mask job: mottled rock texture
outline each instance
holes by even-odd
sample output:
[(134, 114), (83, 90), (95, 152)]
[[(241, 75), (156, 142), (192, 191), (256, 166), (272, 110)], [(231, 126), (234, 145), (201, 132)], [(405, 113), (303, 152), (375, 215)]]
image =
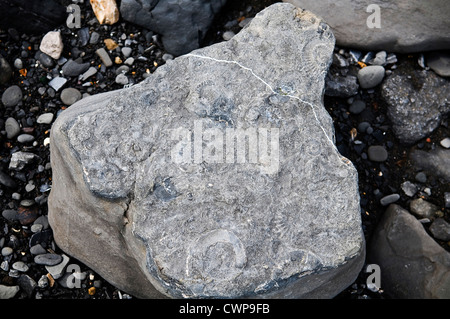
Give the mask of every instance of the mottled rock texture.
[(365, 256), (365, 244), (361, 226), (357, 172), (351, 163), (339, 154), (335, 146), (332, 121), (322, 104), (325, 75), (330, 64), (335, 40), (328, 26), (312, 14), (281, 2), (269, 7), (257, 15), (247, 27), (229, 41), (201, 49), (169, 61), (146, 80), (130, 88), (85, 98), (71, 106), (56, 119), (51, 132), (51, 158), (53, 173), (53, 185), (49, 200), (49, 218), (57, 244), (69, 254), (75, 256), (119, 288), (140, 297), (204, 298), (245, 297), (272, 298), (331, 298), (351, 284), (361, 270)]
[(432, 0), (428, 1), (416, 0), (342, 0), (338, 1), (326, 0), (283, 0), (304, 9), (309, 10), (322, 18), (330, 26), (336, 37), (337, 44), (341, 46), (360, 49), (368, 51), (379, 51), (383, 50), (391, 52), (405, 53), (420, 52), (434, 50), (450, 50), (450, 19), (450, 2), (446, 0)]

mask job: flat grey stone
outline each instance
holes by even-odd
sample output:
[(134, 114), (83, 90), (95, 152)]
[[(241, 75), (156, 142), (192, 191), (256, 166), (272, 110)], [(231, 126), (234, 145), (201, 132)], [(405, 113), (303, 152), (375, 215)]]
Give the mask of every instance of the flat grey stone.
[(5, 107), (13, 107), (17, 105), (22, 99), (23, 95), (21, 90), (19, 86), (15, 85), (13, 85), (9, 87), (3, 92), (1, 99), (2, 102)]
[(5, 121), (5, 128), (7, 135), (7, 137), (8, 139), (12, 139), (19, 135), (20, 131), (20, 127), (19, 124), (14, 118), (10, 117)]
[(63, 77), (55, 77), (50, 81), (48, 85), (52, 87), (55, 91), (59, 91), (59, 89), (61, 89), (67, 81), (67, 79)]
[(51, 124), (52, 121), (54, 116), (53, 113), (43, 113), (45, 114), (41, 114), (37, 119), (37, 123), (40, 124)]
[(55, 265), (49, 265), (45, 266), (46, 270), (50, 273), (52, 277), (56, 280), (60, 278), (64, 275), (66, 268), (67, 265), (70, 260), (70, 259), (67, 255), (63, 254), (62, 257), (62, 261), (59, 263)]
[(260, 12), (243, 30), (228, 41), (201, 49), (167, 62), (144, 81), (129, 88), (91, 96), (76, 103), (60, 114), (53, 125), (51, 137), (52, 187), (49, 199), (49, 220), (56, 242), (66, 253), (83, 262), (103, 277), (124, 291), (140, 297), (203, 298), (217, 297), (312, 298), (332, 298), (357, 278), (364, 262), (365, 246), (361, 223), (357, 171), (349, 160), (341, 156), (335, 146), (332, 120), (322, 104), (325, 78), (333, 54), (334, 38), (327, 25), (311, 13), (296, 8), (289, 4), (277, 3)]
[(384, 213), (372, 237), (368, 255), (368, 262), (380, 265), (381, 287), (388, 296), (395, 299), (450, 299), (450, 253), (440, 246), (432, 237), (428, 235), (423, 226), (416, 218), (406, 210), (392, 203)]
[(35, 256), (34, 258), (34, 262), (39, 265), (52, 266), (56, 265), (62, 262), (63, 260), (62, 256), (58, 254), (46, 253), (44, 254), (40, 254)]
[(83, 63), (77, 63), (79, 62), (72, 60), (70, 60), (65, 63), (63, 67), (62, 66), (63, 75), (67, 77), (75, 77), (85, 72), (89, 69), (90, 65), (90, 63), (89, 62)]
[(14, 297), (20, 289), (19, 286), (10, 286), (0, 285), (0, 299), (10, 299)]
[(368, 148), (368, 156), (371, 161), (378, 162), (382, 162), (386, 161), (388, 157), (388, 153), (385, 148), (384, 146), (374, 145), (373, 145)]
[(101, 49), (96, 50), (96, 53), (100, 58), (103, 64), (107, 67), (109, 67), (113, 65), (113, 63), (109, 55), (105, 49), (103, 48), (99, 48)]
[(94, 67), (90, 67), (87, 71), (82, 74), (80, 80), (83, 81), (84, 81), (90, 77), (96, 74), (97, 73), (97, 69)]
[(30, 134), (20, 134), (17, 138), (17, 140), (18, 142), (23, 144), (28, 143), (34, 141), (34, 136)]
[(384, 196), (384, 197), (380, 199), (380, 204), (384, 206), (386, 206), (390, 204), (394, 203), (400, 199), (400, 195), (398, 194), (389, 194), (391, 195)]
[[(450, 30), (450, 22), (448, 18), (450, 14), (450, 6), (447, 0), (433, 0), (429, 1), (417, 0), (341, 0), (337, 2), (332, 0), (283, 0), (304, 9), (309, 10), (321, 17), (328, 23), (335, 34), (338, 46), (352, 48), (366, 51), (376, 51), (385, 50), (389, 52), (409, 53), (436, 50), (450, 50), (450, 34), (444, 30)], [(378, 8), (380, 27), (368, 25), (368, 21), (373, 23), (377, 13)]]

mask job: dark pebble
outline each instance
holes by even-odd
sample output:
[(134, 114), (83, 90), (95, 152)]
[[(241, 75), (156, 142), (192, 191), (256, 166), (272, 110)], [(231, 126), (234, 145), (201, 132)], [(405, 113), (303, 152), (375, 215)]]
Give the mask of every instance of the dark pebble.
[(26, 207), (20, 206), (17, 211), (18, 219), (22, 225), (28, 225), (32, 223), (36, 220), (38, 216), (38, 212), (37, 208), (33, 207)]
[(375, 145), (377, 146), (370, 146), (368, 149), (368, 154), (369, 160), (376, 162), (383, 162), (387, 160), (388, 156), (388, 154), (386, 150), (383, 146), (379, 146)]
[(7, 174), (0, 170), (0, 184), (1, 184), (9, 188), (13, 188), (12, 189), (16, 188), (16, 184), (12, 178)]
[(360, 100), (355, 100), (351, 105), (349, 109), (350, 113), (355, 114), (360, 114), (366, 107), (366, 105), (364, 101)]
[(23, 96), (22, 92), (19, 86), (15, 85), (8, 87), (4, 92), (1, 99), (3, 104), (7, 107), (11, 107), (15, 106), (19, 103)]

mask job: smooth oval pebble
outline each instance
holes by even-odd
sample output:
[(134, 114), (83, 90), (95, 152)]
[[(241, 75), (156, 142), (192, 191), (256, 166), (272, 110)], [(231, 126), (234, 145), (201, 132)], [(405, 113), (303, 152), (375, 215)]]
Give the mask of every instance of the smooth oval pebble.
[(12, 268), (21, 272), (27, 272), (29, 270), (29, 266), (25, 264), (25, 263), (21, 261), (17, 261), (12, 264)]
[(14, 138), (19, 135), (20, 132), (20, 128), (19, 124), (14, 118), (10, 117), (6, 120), (5, 125), (5, 129), (7, 134), (7, 138), (10, 139)]
[(37, 255), (34, 257), (34, 261), (36, 264), (49, 266), (53, 266), (58, 264), (62, 261), (62, 257), (61, 255), (48, 253), (49, 254), (43, 254)]
[(13, 249), (10, 247), (3, 247), (1, 251), (1, 255), (5, 257), (11, 255), (13, 253)]
[(400, 199), (400, 195), (398, 194), (390, 194), (380, 199), (380, 204), (384, 206), (388, 205), (395, 202), (399, 199)]
[(382, 146), (374, 145), (376, 146), (370, 146), (368, 149), (368, 156), (371, 161), (378, 162), (383, 162), (387, 160), (388, 156), (388, 154), (385, 148)]
[(17, 137), (17, 141), (20, 143), (26, 143), (34, 141), (34, 136), (29, 134), (22, 134)]
[(61, 93), (60, 97), (62, 102), (67, 105), (71, 105), (73, 104), (82, 98), (82, 95), (80, 91), (74, 88), (65, 88)]

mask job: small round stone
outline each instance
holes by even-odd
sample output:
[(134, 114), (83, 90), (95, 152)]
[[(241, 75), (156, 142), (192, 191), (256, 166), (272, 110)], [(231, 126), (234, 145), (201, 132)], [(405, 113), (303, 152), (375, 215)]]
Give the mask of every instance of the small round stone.
[(374, 65), (372, 66), (368, 66), (363, 68), (359, 70), (357, 75), (361, 88), (366, 89), (374, 88), (375, 87), (381, 83), (385, 75), (385, 70), (383, 66)]
[(37, 119), (37, 123), (40, 124), (50, 124), (52, 122), (54, 115), (51, 113), (43, 113), (45, 114), (41, 114)]
[(370, 146), (368, 149), (368, 154), (369, 160), (376, 162), (382, 162), (386, 161), (388, 157), (388, 153), (384, 147), (382, 146)]
[(80, 91), (74, 88), (65, 88), (61, 93), (61, 97), (60, 95), (61, 100), (64, 104), (69, 105), (69, 106), (80, 100), (82, 97), (82, 95)]
[(115, 82), (118, 84), (124, 85), (128, 84), (128, 79), (126, 75), (122, 73), (118, 75), (117, 75), (115, 79)]

